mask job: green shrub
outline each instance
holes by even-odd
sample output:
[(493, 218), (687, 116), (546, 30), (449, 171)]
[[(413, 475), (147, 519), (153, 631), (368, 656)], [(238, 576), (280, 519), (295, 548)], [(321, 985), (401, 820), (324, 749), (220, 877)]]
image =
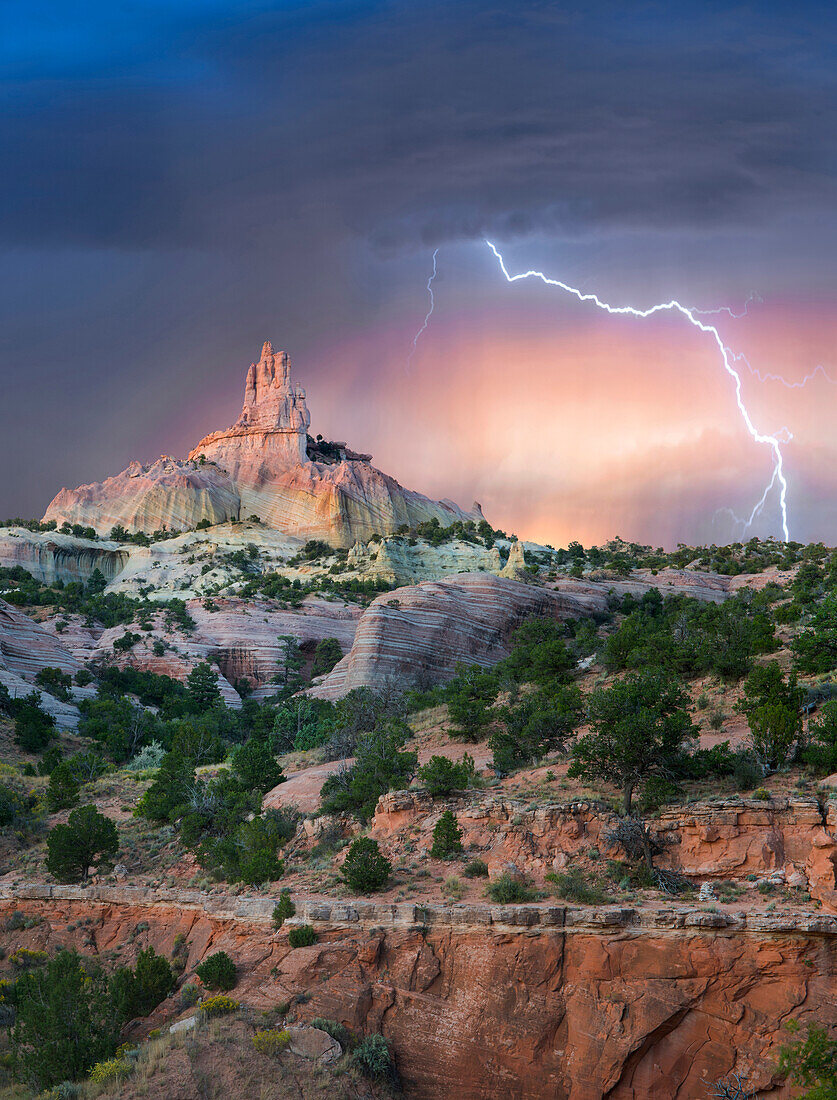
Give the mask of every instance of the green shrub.
[(461, 761), (455, 763), (447, 757), (436, 755), (432, 756), (429, 761), (418, 770), (418, 776), (432, 798), (449, 795), (452, 791), (465, 789), (472, 784), (476, 771), (473, 758), (466, 752)]
[(433, 840), (430, 854), (433, 859), (449, 860), (458, 856), (462, 851), (461, 832), (458, 826), (456, 818), (451, 810), (445, 810), (440, 817), (433, 831)]
[(396, 1076), (394, 1059), (386, 1039), (381, 1034), (373, 1034), (363, 1039), (352, 1053), (352, 1064), (358, 1068), (363, 1075), (373, 1080), (384, 1081), (393, 1081)]
[(530, 886), (507, 873), (503, 873), (488, 886), (487, 894), (492, 901), (502, 904), (531, 902), (536, 899), (537, 893)]
[(288, 942), (291, 948), (297, 948), (311, 946), (316, 942), (317, 937), (314, 929), (311, 925), (305, 924), (289, 928), (288, 937)]
[(311, 1026), (323, 1031), (342, 1044), (346, 1045), (350, 1038), (350, 1034), (344, 1025), (335, 1020), (324, 1018), (316, 1017), (311, 1020)]
[(281, 891), (279, 901), (274, 907), (272, 918), (274, 928), (281, 928), (285, 920), (296, 914), (296, 908), (290, 897), (290, 890), (286, 888)]
[(226, 952), (221, 951), (211, 955), (196, 968), (196, 972), (204, 986), (210, 989), (228, 990), (233, 988), (236, 982), (236, 967), (233, 961)]
[(369, 838), (359, 838), (352, 843), (341, 870), (341, 875), (352, 889), (360, 893), (370, 893), (385, 886), (392, 871), (392, 864), (381, 853), (377, 842)]
[(487, 864), (482, 859), (476, 858), (467, 863), (463, 871), (463, 875), (468, 878), (488, 877), (489, 872)]
[(580, 868), (574, 868), (564, 873), (549, 873), (545, 876), (547, 881), (554, 885), (557, 896), (564, 900), (575, 902), (586, 905), (595, 905), (607, 903), (612, 900), (598, 884), (589, 880)]
[(145, 746), (125, 765), (127, 771), (135, 772), (154, 770), (159, 768), (165, 755), (165, 750), (159, 741), (153, 740)]
[(190, 982), (186, 982), (180, 989), (178, 1000), (178, 1008), (181, 1010), (194, 1006), (200, 998), (200, 990), (198, 986)]
[[(816, 1023), (812, 1023), (807, 1027), (805, 1039), (796, 1041), (782, 1048), (780, 1054), (780, 1070), (787, 1074), (793, 1083), (806, 1087), (806, 1091), (800, 1094), (800, 1100), (832, 1100), (837, 1094), (837, 1040), (829, 1037), (826, 1028)], [(796, 1020), (791, 1020), (785, 1025), (790, 1034), (798, 1033), (801, 1027)]]

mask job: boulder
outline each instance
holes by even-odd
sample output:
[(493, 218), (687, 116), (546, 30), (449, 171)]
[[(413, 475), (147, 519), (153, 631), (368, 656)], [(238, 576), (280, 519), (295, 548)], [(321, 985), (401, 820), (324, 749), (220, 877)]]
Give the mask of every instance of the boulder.
[(288, 1031), (290, 1038), (289, 1048), (292, 1053), (308, 1060), (316, 1061), (322, 1064), (329, 1064), (339, 1059), (342, 1054), (342, 1048), (339, 1042), (323, 1030), (313, 1027), (288, 1027)]

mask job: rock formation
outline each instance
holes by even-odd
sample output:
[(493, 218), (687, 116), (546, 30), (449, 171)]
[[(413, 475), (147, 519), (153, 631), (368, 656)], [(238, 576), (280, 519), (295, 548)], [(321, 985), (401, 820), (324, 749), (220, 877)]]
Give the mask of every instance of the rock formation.
[[(254, 1009), (273, 1010), (279, 1002), (296, 1000), (298, 1020), (335, 1019), (357, 1035), (381, 1031), (394, 1048), (407, 1095), (422, 1100), (453, 1096), (467, 1100), (614, 1100), (706, 1097), (713, 1083), (735, 1069), (760, 1096), (765, 1089), (777, 1100), (792, 1095), (777, 1073), (778, 1051), (789, 1039), (782, 1023), (790, 1017), (831, 1027), (837, 1022), (833, 993), (833, 958), (837, 919), (827, 916), (714, 913), (674, 903), (658, 908), (607, 907), (587, 910), (558, 904), (515, 906), (439, 906), (352, 900), (348, 903), (297, 900), (296, 920), (314, 924), (318, 943), (294, 950), (270, 924), (275, 898), (210, 895), (197, 891), (98, 886), (1, 885), (0, 916), (5, 929), (14, 910), (42, 919), (23, 931), (2, 932), (2, 947), (54, 951), (58, 943), (84, 951), (92, 934), (100, 952), (112, 951), (123, 965), (145, 944), (168, 957), (179, 934), (187, 942), (189, 970), (215, 951), (224, 950), (239, 964), (235, 996)], [(169, 1023), (178, 1008), (170, 997), (139, 1027), (143, 1030)]]
[[(217, 599), (207, 608), (198, 600), (186, 601), (187, 610), (196, 625), (187, 633), (166, 622), (164, 606), (152, 616), (150, 631), (142, 631), (138, 642), (126, 651), (113, 650), (114, 644), (131, 626), (104, 627), (88, 624), (81, 616), (71, 615), (60, 637), (62, 646), (77, 663), (111, 664), (153, 672), (185, 682), (192, 668), (199, 662), (210, 661), (219, 673), (219, 688), (226, 704), (237, 708), (242, 702), (234, 686), (239, 679), (247, 679), (254, 699), (259, 700), (275, 695), (284, 674), (288, 651), (286, 639), (293, 638), (307, 660), (311, 658), (319, 640), (335, 637), (345, 652), (351, 647), (361, 609), (312, 597), (297, 610), (280, 610), (260, 600)], [(155, 643), (164, 643), (164, 652), (155, 651)]]
[[(0, 600), (0, 682), (13, 698), (22, 698), (35, 690), (34, 677), (42, 669), (48, 667), (58, 668), (72, 675), (82, 667), (80, 661), (53, 636), (5, 601)], [(78, 711), (76, 707), (43, 691), (42, 696), (43, 709), (56, 717), (60, 728), (74, 728), (78, 723)]]
[(586, 597), (560, 593), (483, 573), (459, 575), (396, 590), (379, 596), (362, 615), (351, 651), (312, 692), (321, 697), (336, 698), (357, 687), (373, 686), (390, 678), (402, 684), (429, 684), (452, 678), (457, 661), (489, 667), (507, 655), (507, 643), (514, 628), (526, 617), (545, 614), (557, 618), (576, 618), (606, 608), (606, 594)]
[(219, 468), (164, 456), (148, 466), (134, 461), (121, 473), (102, 482), (84, 485), (72, 490), (62, 489), (48, 506), (43, 520), (90, 526), (100, 533), (108, 533), (114, 525), (120, 525), (131, 531), (151, 532), (165, 528), (180, 530), (193, 527), (203, 520), (215, 524), (239, 517), (241, 502), (236, 488), (227, 474)]
[(275, 353), (269, 341), (265, 343), (258, 363), (251, 364), (247, 374), (242, 414), (231, 428), (208, 435), (194, 448), (186, 462), (163, 458), (148, 467), (135, 462), (116, 477), (72, 490), (62, 489), (48, 507), (44, 519), (88, 525), (103, 533), (118, 523), (132, 531), (193, 527), (203, 519), (213, 524), (254, 514), (269, 526), (300, 539), (322, 539), (342, 548), (376, 534), (391, 534), (404, 524), (411, 526), (436, 518), (445, 527), (455, 520), (482, 519), (478, 504), (467, 513), (450, 501), (434, 501), (406, 488), (371, 465), (368, 456), (354, 454), (341, 445), (325, 446), (335, 455), (325, 456), (322, 445), (309, 451), (307, 432), (310, 422), (304, 390), (291, 380), (290, 360), (286, 352)]
[(109, 583), (121, 573), (129, 558), (129, 550), (114, 543), (103, 543), (54, 532), (34, 532), (22, 527), (0, 528), (0, 567), (9, 568), (21, 566), (36, 579), (46, 584), (87, 581), (97, 568)]

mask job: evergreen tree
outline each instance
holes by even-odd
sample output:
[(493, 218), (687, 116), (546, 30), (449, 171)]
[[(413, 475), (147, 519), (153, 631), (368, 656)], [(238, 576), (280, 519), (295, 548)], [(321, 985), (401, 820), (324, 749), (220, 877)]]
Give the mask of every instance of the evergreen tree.
[(79, 783), (72, 765), (69, 761), (63, 760), (54, 766), (50, 774), (50, 780), (47, 792), (47, 800), (50, 810), (54, 812), (74, 806), (79, 801)]
[(283, 773), (266, 740), (252, 736), (246, 743), (236, 750), (232, 760), (232, 771), (245, 790), (266, 793), (284, 780)]
[(116, 1047), (120, 1022), (114, 1011), (105, 976), (92, 960), (81, 958), (75, 951), (60, 950), (46, 966), (23, 974), (15, 984), (16, 1021), (11, 1036), (15, 1065), (19, 1073), (37, 1089), (47, 1089), (66, 1080), (76, 1080), (84, 1076), (95, 1062), (111, 1057)]
[(119, 847), (117, 828), (113, 821), (97, 811), (93, 804), (78, 807), (70, 813), (68, 823), (55, 826), (47, 836), (48, 855), (46, 863), (47, 869), (59, 882), (68, 883), (86, 881), (92, 866), (98, 871), (105, 868)]
[(568, 774), (588, 782), (602, 780), (617, 786), (622, 790), (623, 813), (631, 814), (633, 792), (653, 776), (664, 775), (670, 770), (674, 757), (696, 734), (686, 709), (690, 701), (677, 681), (661, 669), (649, 669), (626, 677), (607, 689), (592, 692), (588, 698), (588, 715), (592, 732), (578, 739), (573, 748), (573, 758)]
[(40, 707), (40, 695), (34, 692), (23, 699), (14, 701), (15, 741), (25, 752), (40, 753), (46, 748), (53, 735), (56, 725), (55, 718)]
[(198, 664), (192, 669), (187, 678), (187, 690), (192, 706), (196, 713), (201, 713), (221, 703), (222, 697), (218, 685), (218, 673), (205, 661)]
[(392, 870), (392, 864), (381, 853), (377, 842), (369, 838), (361, 837), (354, 841), (351, 846), (341, 869), (341, 874), (351, 888), (360, 893), (368, 893), (381, 888), (387, 883)]
[(458, 826), (456, 818), (451, 810), (445, 810), (434, 828), (433, 835), (433, 841), (430, 853), (431, 858), (446, 860), (454, 858), (462, 852), (461, 831)]
[(156, 954), (154, 947), (150, 946), (139, 953), (135, 969), (119, 968), (111, 979), (110, 990), (115, 1009), (122, 1022), (141, 1016), (146, 1016), (169, 995), (175, 984), (175, 977), (169, 962), (164, 956)]

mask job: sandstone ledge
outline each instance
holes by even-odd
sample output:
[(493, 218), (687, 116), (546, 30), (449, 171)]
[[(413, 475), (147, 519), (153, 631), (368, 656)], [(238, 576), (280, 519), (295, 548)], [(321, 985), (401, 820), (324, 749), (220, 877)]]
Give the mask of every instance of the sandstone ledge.
[[(329, 927), (400, 929), (422, 928), (485, 929), (505, 933), (521, 933), (538, 930), (610, 935), (618, 928), (636, 934), (698, 930), (731, 934), (837, 936), (837, 916), (798, 910), (787, 913), (716, 911), (689, 905), (575, 907), (546, 902), (521, 905), (474, 904), (444, 905), (409, 902), (385, 903), (360, 898), (348, 900), (296, 899), (297, 913), (287, 924), (309, 923)], [(25, 884), (0, 883), (0, 903), (23, 901), (79, 901), (93, 904), (138, 906), (161, 905), (196, 910), (219, 919), (256, 923), (270, 923), (276, 898), (203, 893), (199, 891), (136, 886)]]

